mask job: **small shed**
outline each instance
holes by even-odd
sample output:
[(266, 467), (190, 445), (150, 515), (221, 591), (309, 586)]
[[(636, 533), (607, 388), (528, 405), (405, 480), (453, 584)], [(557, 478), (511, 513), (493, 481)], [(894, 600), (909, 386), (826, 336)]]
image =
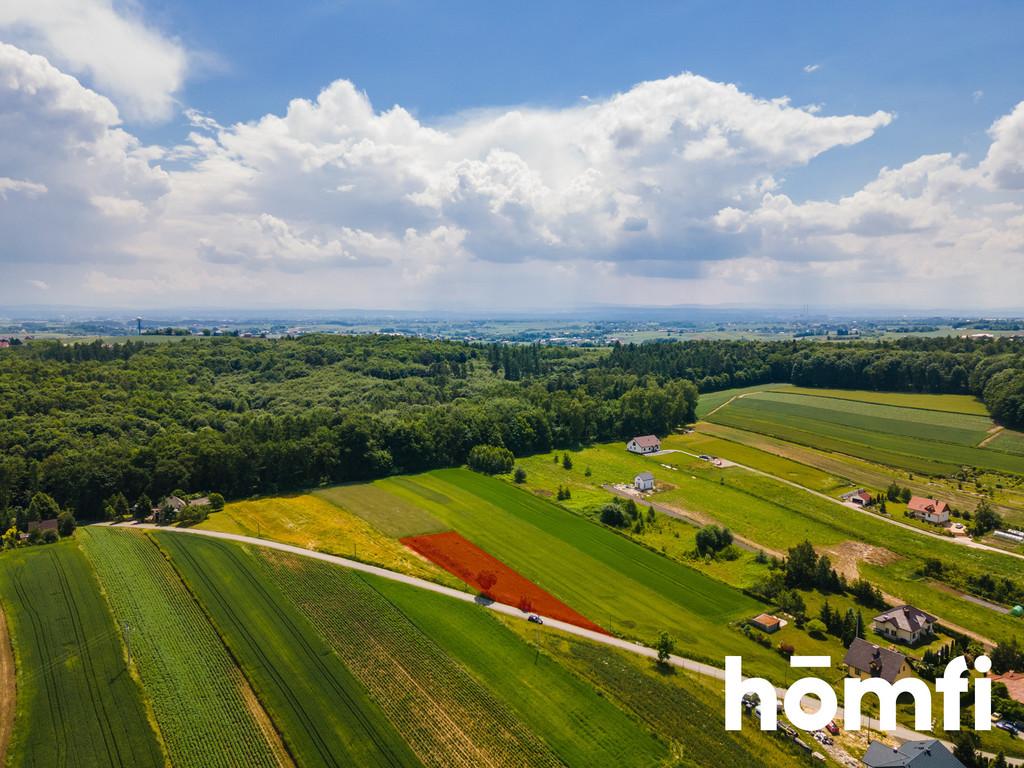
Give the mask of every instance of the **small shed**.
[(748, 621), (750, 624), (764, 632), (770, 634), (776, 632), (784, 626), (786, 622), (772, 615), (763, 613)]
[(641, 472), (634, 477), (634, 489), (640, 491), (646, 491), (653, 490), (655, 486), (654, 475), (650, 472)]

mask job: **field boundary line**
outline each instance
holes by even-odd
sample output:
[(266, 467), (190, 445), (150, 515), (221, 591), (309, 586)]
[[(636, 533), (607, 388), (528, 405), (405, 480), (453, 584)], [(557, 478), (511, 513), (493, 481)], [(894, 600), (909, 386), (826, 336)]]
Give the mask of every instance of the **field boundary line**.
[[(831, 394), (818, 394), (810, 392), (801, 392), (786, 390), (766, 390), (767, 392), (788, 394), (796, 396), (815, 397), (880, 406), (924, 411), (934, 413), (939, 413), (986, 418), (992, 421), (991, 414), (982, 414), (963, 411), (953, 411), (936, 408), (930, 408), (918, 405), (897, 405), (890, 403), (883, 403), (854, 398), (843, 397)], [(878, 390), (878, 394), (906, 394), (910, 395), (919, 394), (933, 394), (931, 393), (921, 393), (889, 391)], [(850, 390), (854, 391), (862, 391), (875, 392), (874, 390)]]

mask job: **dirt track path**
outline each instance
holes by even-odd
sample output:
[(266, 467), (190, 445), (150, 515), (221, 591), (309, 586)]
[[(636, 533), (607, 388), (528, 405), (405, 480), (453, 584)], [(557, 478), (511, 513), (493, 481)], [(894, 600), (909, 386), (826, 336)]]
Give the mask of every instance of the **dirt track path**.
[(0, 606), (0, 765), (5, 765), (7, 748), (13, 727), (15, 711), (16, 689), (15, 666), (12, 647), (2, 606)]

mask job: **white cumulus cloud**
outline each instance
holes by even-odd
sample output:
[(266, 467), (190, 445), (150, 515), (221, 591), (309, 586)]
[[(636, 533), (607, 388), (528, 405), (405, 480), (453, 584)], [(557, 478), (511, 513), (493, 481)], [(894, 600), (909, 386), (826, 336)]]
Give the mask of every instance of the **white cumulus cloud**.
[(174, 110), (176, 93), (182, 88), (188, 70), (188, 55), (181, 44), (144, 23), (131, 4), (119, 3), (116, 7), (111, 0), (4, 0), (0, 5), (0, 31), (7, 40), (35, 53), (40, 53), (67, 71), (86, 78), (99, 90), (109, 95), (131, 119), (156, 120), (168, 118)]

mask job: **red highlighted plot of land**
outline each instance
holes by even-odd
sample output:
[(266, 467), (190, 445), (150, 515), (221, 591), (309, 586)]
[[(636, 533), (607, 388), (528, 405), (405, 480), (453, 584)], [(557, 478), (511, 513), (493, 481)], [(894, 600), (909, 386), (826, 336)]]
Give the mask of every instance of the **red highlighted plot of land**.
[(455, 532), (446, 532), (400, 539), (404, 544), (497, 602), (517, 606), (525, 612), (533, 612), (587, 629), (607, 634), (605, 630), (569, 607), (534, 583)]

